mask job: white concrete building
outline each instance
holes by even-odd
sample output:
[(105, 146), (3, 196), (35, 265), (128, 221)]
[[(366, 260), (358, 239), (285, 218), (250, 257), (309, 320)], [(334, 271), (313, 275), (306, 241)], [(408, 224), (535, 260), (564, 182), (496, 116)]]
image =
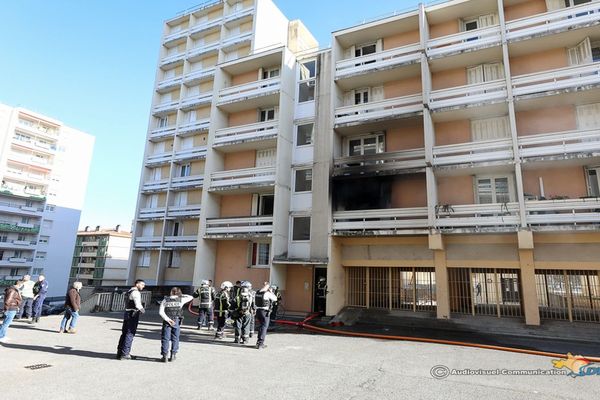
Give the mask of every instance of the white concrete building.
[(26, 274), (36, 276), (43, 273), (49, 282), (49, 296), (60, 296), (66, 291), (76, 233), (83, 204), (95, 137), (66, 126), (61, 121), (20, 108), (15, 108), (0, 104), (0, 174), (2, 178), (0, 193), (0, 285), (6, 285)]

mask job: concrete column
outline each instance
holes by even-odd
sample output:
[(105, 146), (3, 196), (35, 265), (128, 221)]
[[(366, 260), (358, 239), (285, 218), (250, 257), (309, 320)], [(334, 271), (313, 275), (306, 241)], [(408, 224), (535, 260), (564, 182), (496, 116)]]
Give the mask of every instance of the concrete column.
[(435, 175), (433, 171), (432, 167), (426, 167), (425, 171), (426, 173), (427, 202), (428, 212), (428, 226), (432, 229), (435, 225), (435, 210), (438, 202), (437, 195), (437, 183)]
[(448, 273), (446, 259), (446, 250), (434, 250), (434, 261), (436, 285), (436, 295), (437, 305), (436, 310), (438, 319), (450, 319), (450, 303), (449, 296)]
[(532, 249), (520, 249), (519, 254), (521, 274), (521, 287), (522, 291), (521, 296), (521, 300), (525, 316), (525, 323), (528, 325), (540, 325), (540, 319), (538, 301), (536, 291), (535, 271), (534, 260), (534, 254)]
[(327, 286), (326, 309), (326, 315), (335, 315), (345, 306), (346, 278), (345, 270), (342, 265), (342, 246), (339, 239), (330, 237), (330, 246), (329, 263), (327, 267)]

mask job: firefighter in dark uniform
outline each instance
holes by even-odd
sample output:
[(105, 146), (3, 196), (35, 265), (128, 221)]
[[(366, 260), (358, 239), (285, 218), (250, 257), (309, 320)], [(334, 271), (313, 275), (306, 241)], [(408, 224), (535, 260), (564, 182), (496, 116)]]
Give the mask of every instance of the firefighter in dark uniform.
[(127, 360), (131, 359), (130, 353), (134, 337), (136, 333), (140, 315), (145, 312), (144, 305), (141, 301), (141, 290), (143, 290), (145, 286), (145, 282), (139, 278), (135, 283), (133, 287), (129, 289), (125, 296), (126, 305), (122, 327), (122, 333), (119, 340), (117, 351), (117, 359), (122, 360)]
[(255, 300), (256, 314), (259, 324), (257, 341), (256, 346), (257, 349), (261, 349), (267, 347), (264, 343), (269, 325), (271, 311), (273, 303), (277, 301), (277, 297), (271, 290), (269, 283), (265, 283), (263, 287), (255, 295)]
[(281, 301), (282, 300), (282, 296), (280, 291), (277, 285), (271, 285), (271, 292), (275, 295), (277, 299), (272, 305), (271, 319), (270, 323), (271, 325), (275, 325), (275, 320), (277, 317), (278, 308)]
[(183, 317), (183, 306), (194, 298), (189, 295), (183, 295), (181, 289), (177, 287), (173, 287), (170, 292), (170, 296), (166, 296), (162, 301), (160, 305), (159, 314), (163, 320), (161, 335), (161, 362), (167, 362), (167, 357), (170, 349), (171, 356), (168, 360), (172, 362), (176, 360), (176, 355), (179, 349), (179, 343), (180, 327)]
[(214, 289), (210, 285), (208, 280), (203, 280), (200, 287), (194, 292), (193, 297), (195, 298), (199, 298), (199, 314), (197, 322), (197, 329), (200, 330), (200, 328), (206, 324), (208, 326), (208, 330), (212, 330), (214, 323), (213, 307), (215, 296)]
[(251, 282), (247, 281), (242, 281), (241, 286), (246, 288), (249, 290), (250, 296), (252, 303), (250, 307), (251, 317), (250, 315), (249, 330), (249, 338), (252, 338), (255, 330), (255, 319), (256, 311), (254, 305), (254, 298), (256, 291), (253, 290)]
[(234, 328), (234, 332), (235, 336), (234, 343), (247, 344), (249, 340), (249, 329), (250, 325), (252, 301), (251, 295), (249, 289), (246, 287), (241, 287), (238, 295), (235, 299), (232, 314), (235, 323)]
[(217, 330), (215, 334), (215, 339), (222, 339), (224, 335), (224, 330), (229, 310), (232, 304), (231, 299), (231, 291), (233, 286), (231, 282), (225, 280), (221, 285), (221, 290), (216, 295), (214, 304), (214, 308), (217, 318)]
[(317, 284), (317, 288), (316, 292), (317, 296), (317, 309), (320, 314), (324, 315), (326, 311), (326, 303), (327, 285), (326, 278), (321, 276)]

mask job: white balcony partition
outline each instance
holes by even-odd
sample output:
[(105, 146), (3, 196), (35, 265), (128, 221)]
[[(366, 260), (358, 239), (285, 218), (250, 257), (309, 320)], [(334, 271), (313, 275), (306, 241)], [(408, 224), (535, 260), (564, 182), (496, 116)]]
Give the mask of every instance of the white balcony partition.
[(174, 135), (176, 131), (176, 127), (175, 126), (171, 126), (169, 127), (163, 127), (154, 129), (150, 131), (150, 139), (157, 139), (168, 136)]
[[(573, 66), (547, 71), (528, 74), (517, 76), (512, 79), (513, 93), (516, 97), (547, 92), (553, 92), (557, 90), (566, 89), (588, 85), (596, 85), (600, 84), (600, 62)], [(600, 7), (600, 3), (596, 6)]]
[(277, 121), (269, 121), (263, 122), (232, 127), (228, 128), (218, 129), (215, 134), (214, 146), (224, 146), (245, 141), (276, 138), (278, 134), (278, 125)]
[(168, 185), (168, 179), (163, 179), (159, 180), (151, 181), (144, 182), (143, 186), (142, 187), (142, 191), (159, 191), (166, 190)]
[(209, 130), (210, 120), (209, 118), (205, 118), (205, 119), (198, 120), (190, 122), (184, 123), (183, 124), (179, 126), (178, 131), (182, 133), (190, 133), (200, 131)]
[(281, 85), (281, 80), (278, 76), (274, 78), (264, 79), (230, 87), (220, 90), (218, 101), (219, 104), (235, 102), (236, 101), (240, 101), (250, 97), (255, 97), (279, 92)]
[(420, 44), (413, 44), (374, 53), (364, 56), (341, 60), (336, 63), (336, 78), (339, 79), (358, 74), (370, 72), (374, 70), (378, 70), (395, 67), (400, 65), (414, 63), (420, 61), (421, 53), (421, 48)]
[(215, 235), (269, 235), (273, 232), (273, 216), (257, 216), (255, 217), (246, 217), (211, 219), (207, 219), (206, 224), (206, 236)]
[(197, 244), (198, 236), (196, 235), (189, 235), (187, 236), (166, 236), (164, 242), (163, 247), (174, 248), (195, 248)]
[(157, 207), (155, 208), (143, 208), (139, 210), (139, 212), (138, 219), (143, 220), (160, 219), (164, 217), (165, 212), (166, 208), (164, 207)]
[(518, 141), (520, 157), (525, 158), (532, 157), (555, 156), (571, 154), (596, 152), (600, 152), (600, 130), (596, 129), (591, 130), (571, 131), (518, 137)]
[(187, 109), (203, 104), (207, 104), (211, 103), (212, 99), (212, 92), (207, 93), (203, 93), (199, 95), (185, 98), (181, 100), (180, 107), (183, 109)]
[(190, 58), (194, 57), (211, 52), (217, 52), (220, 46), (220, 44), (218, 41), (213, 43), (201, 45), (197, 47), (193, 48), (189, 50), (188, 51), (187, 57)]
[(334, 160), (334, 175), (347, 175), (355, 173), (360, 173), (370, 171), (380, 171), (400, 169), (424, 168), (426, 166), (425, 159), (425, 152), (422, 148), (417, 150), (408, 150), (375, 154), (363, 156), (353, 156), (338, 158)]
[(262, 167), (260, 168), (251, 168), (216, 172), (211, 175), (211, 185), (210, 189), (212, 190), (234, 186), (271, 185), (275, 184), (275, 167)]
[(600, 223), (600, 198), (585, 198), (581, 199), (552, 200), (530, 201), (526, 201), (527, 223), (533, 226), (538, 226), (542, 231), (544, 226), (560, 224), (576, 225), (580, 224), (594, 224), (597, 228)]
[(430, 101), (429, 105), (430, 109), (439, 109), (449, 107), (476, 105), (482, 103), (506, 100), (507, 94), (506, 81), (503, 79), (488, 82), (473, 84), (450, 88), (437, 90), (432, 91), (430, 95)]
[(461, 205), (441, 205), (436, 208), (436, 212), (435, 227), (440, 229), (457, 228), (473, 228), (500, 227), (505, 226), (514, 227), (518, 226), (520, 222), (519, 215), (519, 208), (518, 203), (514, 202), (508, 203), (479, 204)]
[(147, 165), (152, 164), (161, 164), (169, 162), (171, 158), (172, 154), (171, 152), (165, 152), (167, 153), (163, 153), (151, 155), (147, 157), (146, 162)]
[(191, 27), (189, 31), (190, 31), (190, 35), (193, 35), (200, 32), (216, 27), (220, 25), (222, 21), (221, 17), (206, 21), (204, 21), (198, 24)]
[(174, 177), (171, 182), (171, 187), (177, 189), (188, 187), (202, 187), (204, 180), (204, 175), (194, 175), (192, 176), (178, 177)]
[(248, 7), (241, 10), (237, 11), (236, 11), (228, 15), (224, 16), (224, 22), (229, 22), (251, 15), (253, 15), (254, 11), (254, 7)]
[(333, 213), (333, 229), (334, 233), (341, 234), (345, 232), (367, 232), (390, 231), (423, 229), (428, 227), (428, 212), (427, 207), (417, 207), (413, 208), (406, 208), (367, 210), (345, 211), (338, 211)]
[(176, 76), (161, 81), (158, 83), (157, 88), (158, 90), (165, 89), (170, 87), (179, 86), (182, 82), (184, 77), (180, 76)]
[(419, 94), (387, 99), (380, 101), (375, 101), (364, 104), (354, 105), (337, 108), (335, 114), (335, 125), (348, 124), (352, 124), (369, 122), (375, 120), (387, 118), (399, 117), (403, 115), (420, 112), (423, 108), (423, 96)]
[(136, 237), (134, 242), (136, 248), (158, 248), (160, 247), (162, 242), (162, 238), (160, 237), (148, 236), (150, 237)]
[(509, 160), (513, 158), (512, 139), (496, 139), (483, 141), (446, 145), (438, 146), (434, 147), (433, 152), (434, 165), (439, 166), (458, 164), (483, 162), (503, 160)]
[(201, 210), (201, 205), (187, 205), (183, 206), (168, 206), (168, 217), (199, 217)]
[(209, 67), (211, 68), (206, 68), (190, 72), (184, 76), (184, 81), (187, 82), (199, 80), (203, 80), (211, 78), (214, 76), (216, 69), (215, 67)]
[(179, 104), (179, 100), (175, 100), (173, 101), (167, 102), (154, 105), (152, 109), (154, 113), (162, 113), (176, 110)]
[(501, 44), (501, 31), (499, 25), (496, 25), (449, 35), (434, 39), (428, 41), (426, 50), (427, 56), (433, 58), (446, 56), (451, 54), (475, 49), (483, 47), (487, 47)]
[(533, 36), (543, 35), (580, 25), (584, 25), (597, 22), (600, 18), (600, 4), (597, 2), (592, 2), (573, 7), (563, 8), (534, 16), (530, 16), (510, 21), (506, 25), (506, 36), (508, 41), (511, 41), (529, 38)]
[(206, 158), (207, 152), (207, 146), (199, 146), (193, 148), (178, 150), (175, 154), (173, 158), (176, 161), (195, 159), (202, 159)]

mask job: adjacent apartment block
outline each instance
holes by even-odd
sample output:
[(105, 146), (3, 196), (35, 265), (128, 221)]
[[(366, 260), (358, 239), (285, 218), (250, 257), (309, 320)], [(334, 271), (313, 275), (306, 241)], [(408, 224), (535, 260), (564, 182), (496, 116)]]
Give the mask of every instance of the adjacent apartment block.
[(131, 232), (121, 231), (118, 224), (114, 229), (102, 229), (98, 225), (94, 231), (87, 227), (82, 231), (77, 231), (77, 238), (75, 246), (70, 274), (70, 282), (79, 281), (88, 286), (122, 286), (126, 285), (128, 277), (129, 258), (131, 243)]
[[(311, 50), (291, 40), (301, 24), (290, 23), (278, 47), (265, 50), (254, 47), (263, 3), (220, 1), (166, 22), (134, 234), (132, 275), (150, 279), (154, 285), (198, 284), (200, 279), (249, 279), (256, 284), (265, 279), (278, 283), (285, 293), (286, 310), (309, 312), (316, 307), (316, 281), (327, 277), (327, 315), (332, 315), (349, 306), (388, 310), (398, 315), (418, 313), (444, 319), (462, 316), (516, 318), (535, 326), (547, 318), (600, 323), (600, 0), (451, 0), (334, 32), (331, 49)], [(186, 120), (190, 76), (201, 74), (193, 69), (196, 40), (209, 49), (201, 26), (219, 25), (219, 38), (209, 42), (218, 49), (206, 89), (198, 89), (205, 102), (202, 120)], [(252, 29), (248, 28), (249, 52), (232, 57), (227, 50), (228, 17), (247, 9), (252, 15)], [(166, 116), (160, 113), (164, 81), (174, 81), (175, 97)], [(178, 37), (180, 69), (168, 77), (167, 52)], [(202, 124), (204, 133), (187, 140), (188, 124)], [(204, 152), (194, 161), (180, 161), (178, 152)], [(195, 217), (170, 214), (182, 207), (195, 208)], [(182, 195), (181, 181), (196, 181), (196, 186)]]
[(49, 281), (49, 296), (60, 296), (66, 292), (75, 239), (86, 188), (94, 141), (92, 136), (69, 127), (54, 119), (25, 109), (0, 105), (0, 173), (2, 177), (0, 193), (0, 284), (7, 285), (26, 274), (36, 276), (43, 273)]

